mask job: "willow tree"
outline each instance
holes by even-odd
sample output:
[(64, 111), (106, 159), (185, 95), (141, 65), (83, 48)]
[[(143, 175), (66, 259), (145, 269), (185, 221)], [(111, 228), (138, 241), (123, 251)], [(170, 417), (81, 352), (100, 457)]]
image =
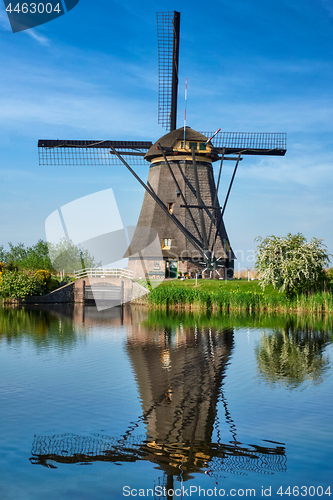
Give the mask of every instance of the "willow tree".
[(323, 286), (327, 278), (324, 268), (329, 262), (329, 256), (326, 246), (322, 244), (322, 239), (313, 238), (309, 241), (300, 233), (293, 235), (289, 233), (286, 237), (269, 236), (264, 239), (260, 237), (256, 238), (259, 243), (257, 246), (257, 257), (255, 266), (260, 274), (260, 284), (263, 289), (268, 285), (272, 285), (281, 292), (285, 291), (288, 298), (296, 294), (318, 289)]

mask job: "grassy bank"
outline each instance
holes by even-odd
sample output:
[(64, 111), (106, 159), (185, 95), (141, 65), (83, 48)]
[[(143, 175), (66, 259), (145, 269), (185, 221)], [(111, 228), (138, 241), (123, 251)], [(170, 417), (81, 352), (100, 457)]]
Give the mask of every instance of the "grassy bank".
[(201, 309), (207, 309), (219, 311), (241, 311), (256, 312), (260, 311), (275, 312), (294, 312), (319, 314), (324, 313), (333, 313), (333, 295), (332, 290), (299, 296), (289, 301), (284, 293), (280, 293), (272, 287), (266, 287), (263, 292), (258, 281), (239, 281), (197, 280), (199, 285), (195, 286), (195, 280), (170, 280), (162, 283), (148, 295), (148, 304), (152, 307), (165, 307), (190, 310)]

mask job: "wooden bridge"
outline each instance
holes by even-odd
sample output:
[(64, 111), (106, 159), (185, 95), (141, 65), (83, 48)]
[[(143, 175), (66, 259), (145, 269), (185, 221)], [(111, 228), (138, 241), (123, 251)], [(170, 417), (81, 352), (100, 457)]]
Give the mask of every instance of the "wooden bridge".
[(75, 280), (75, 282), (70, 283), (43, 296), (26, 297), (25, 303), (35, 304), (46, 303), (68, 303), (72, 302), (79, 303), (93, 304), (97, 301), (107, 303), (109, 307), (119, 305), (136, 300), (140, 297), (145, 295), (149, 292), (143, 286), (131, 279), (130, 275), (124, 275), (118, 271), (114, 273), (102, 273), (95, 270), (93, 273), (86, 273), (80, 278)]

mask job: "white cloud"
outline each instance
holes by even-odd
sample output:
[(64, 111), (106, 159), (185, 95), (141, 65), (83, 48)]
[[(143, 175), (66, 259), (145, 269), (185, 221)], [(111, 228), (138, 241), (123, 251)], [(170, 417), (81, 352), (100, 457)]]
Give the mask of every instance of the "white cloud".
[(156, 121), (155, 113), (147, 111), (145, 104), (133, 99), (124, 103), (113, 98), (96, 95), (86, 96), (69, 93), (63, 94), (55, 93), (51, 95), (36, 96), (28, 101), (16, 98), (9, 101), (0, 98), (1, 115), (0, 124), (8, 132), (19, 132), (26, 137), (33, 137), (36, 133), (46, 135), (55, 133), (55, 138), (64, 138), (70, 131), (74, 138), (100, 139), (118, 137), (122, 133), (134, 139), (142, 134), (152, 133), (153, 125)]
[[(28, 137), (43, 127), (46, 133), (54, 132), (53, 128), (57, 127), (57, 137), (69, 130), (76, 131), (74, 139), (82, 137), (82, 131), (88, 131), (89, 136), (96, 134), (103, 138), (118, 135), (123, 131), (128, 138), (131, 134), (133, 139), (142, 135), (153, 136), (157, 121), (157, 79), (153, 72), (137, 63), (128, 64), (123, 61), (116, 64), (116, 59), (112, 56), (89, 54), (69, 48), (66, 53), (66, 63), (61, 64), (64, 47), (55, 44), (34, 61), (28, 60), (12, 61), (3, 54), (4, 64), (3, 80), (0, 86), (0, 105), (1, 109), (0, 124), (7, 135), (14, 131)], [(39, 42), (47, 45), (49, 41), (33, 31), (31, 36), (39, 38)], [(44, 65), (42, 61), (48, 56), (49, 51), (53, 65)]]
[(257, 102), (240, 99), (233, 102), (215, 99), (210, 105), (205, 98), (195, 104), (195, 110), (190, 104), (188, 114), (188, 123), (194, 128), (200, 128), (200, 130), (211, 130), (219, 126), (225, 131), (262, 132), (325, 132), (332, 131), (333, 99), (328, 97), (292, 98), (286, 95), (282, 98), (277, 99), (273, 98), (269, 101)]
[(247, 158), (243, 160), (244, 164), (240, 168), (238, 173), (239, 177), (262, 183), (269, 181), (280, 185), (279, 189), (284, 185), (291, 184), (299, 187), (310, 187), (316, 189), (333, 184), (333, 172), (332, 165), (328, 156), (324, 154), (320, 155), (310, 155), (306, 154), (305, 150), (302, 155), (293, 155), (288, 159), (288, 152), (285, 157), (257, 157), (256, 163), (250, 166), (246, 166)]
[(50, 40), (46, 37), (45, 36), (40, 34), (34, 30), (32, 29), (28, 29), (23, 32), (35, 40), (39, 43), (44, 46), (50, 46)]
[[(50, 40), (33, 29), (28, 29), (23, 31), (23, 33), (29, 36), (40, 44), (44, 46), (49, 46), (50, 44)], [(6, 11), (0, 7), (0, 27), (4, 29), (5, 31), (12, 32), (12, 30), (10, 24)], [(13, 33), (13, 36), (18, 36)]]

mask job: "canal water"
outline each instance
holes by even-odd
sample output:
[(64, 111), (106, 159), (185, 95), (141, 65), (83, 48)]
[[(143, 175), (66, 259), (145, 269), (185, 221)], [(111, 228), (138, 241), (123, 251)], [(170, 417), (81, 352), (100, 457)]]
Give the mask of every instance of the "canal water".
[(90, 306), (0, 308), (0, 500), (109, 500), (127, 498), (221, 498), (225, 497), (318, 498), (330, 499), (333, 494), (333, 435), (332, 318), (304, 318), (293, 316), (251, 316), (195, 314), (147, 310), (143, 308), (117, 307), (100, 312)]

